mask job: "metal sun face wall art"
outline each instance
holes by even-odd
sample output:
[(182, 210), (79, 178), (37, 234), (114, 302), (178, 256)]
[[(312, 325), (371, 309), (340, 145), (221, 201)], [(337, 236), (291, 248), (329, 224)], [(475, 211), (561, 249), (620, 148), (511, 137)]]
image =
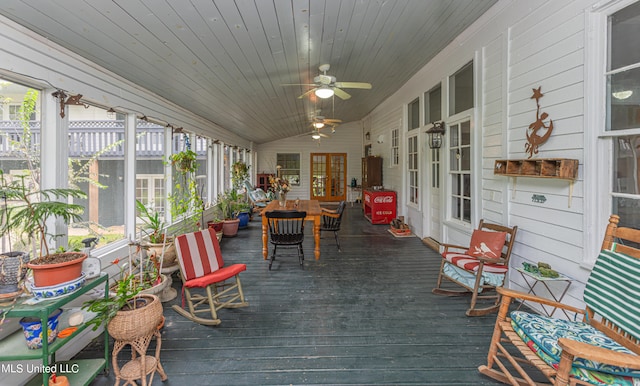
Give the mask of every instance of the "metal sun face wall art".
[(538, 148), (547, 141), (551, 134), (553, 129), (553, 121), (549, 118), (549, 123), (545, 124), (544, 120), (548, 118), (548, 114), (545, 112), (540, 113), (540, 105), (539, 100), (543, 95), (541, 92), (541, 86), (536, 89), (533, 89), (533, 94), (530, 98), (536, 100), (537, 107), (536, 114), (536, 121), (529, 125), (526, 134), (527, 142), (525, 145), (525, 152), (530, 155), (526, 158), (531, 158), (534, 154), (538, 154)]

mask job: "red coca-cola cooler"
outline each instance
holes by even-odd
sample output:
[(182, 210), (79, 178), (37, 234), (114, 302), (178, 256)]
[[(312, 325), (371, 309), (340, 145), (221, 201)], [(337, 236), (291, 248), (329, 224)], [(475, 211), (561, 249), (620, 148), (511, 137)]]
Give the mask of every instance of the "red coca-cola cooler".
[(391, 190), (365, 190), (363, 193), (364, 216), (373, 224), (389, 224), (396, 216), (396, 192)]

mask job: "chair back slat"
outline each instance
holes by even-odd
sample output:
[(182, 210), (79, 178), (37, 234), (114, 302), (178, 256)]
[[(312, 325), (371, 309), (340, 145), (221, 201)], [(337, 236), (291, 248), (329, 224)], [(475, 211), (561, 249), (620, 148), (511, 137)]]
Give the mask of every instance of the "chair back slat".
[(178, 258), (182, 272), (186, 280), (190, 280), (216, 271), (224, 266), (224, 263), (217, 238), (213, 229), (209, 228), (201, 231), (181, 235), (176, 238), (175, 244)]
[(278, 244), (294, 244), (302, 242), (304, 235), (304, 220), (306, 216), (306, 212), (302, 211), (274, 211), (266, 213), (271, 243)]

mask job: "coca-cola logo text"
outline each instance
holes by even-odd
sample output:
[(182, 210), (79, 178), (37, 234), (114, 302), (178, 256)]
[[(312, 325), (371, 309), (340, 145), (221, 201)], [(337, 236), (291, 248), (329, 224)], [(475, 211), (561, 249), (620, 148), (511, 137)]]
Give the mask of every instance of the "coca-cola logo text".
[(393, 203), (393, 196), (378, 196), (374, 198), (374, 203)]

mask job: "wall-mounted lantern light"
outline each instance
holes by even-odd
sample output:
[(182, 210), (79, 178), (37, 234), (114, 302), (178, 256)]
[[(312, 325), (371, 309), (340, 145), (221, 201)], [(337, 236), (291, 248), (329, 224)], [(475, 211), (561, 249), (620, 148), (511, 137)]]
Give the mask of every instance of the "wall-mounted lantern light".
[(442, 143), (442, 137), (445, 132), (444, 125), (445, 124), (441, 121), (437, 122), (432, 122), (432, 127), (425, 132), (429, 135), (429, 147), (432, 149), (437, 149), (441, 147)]

